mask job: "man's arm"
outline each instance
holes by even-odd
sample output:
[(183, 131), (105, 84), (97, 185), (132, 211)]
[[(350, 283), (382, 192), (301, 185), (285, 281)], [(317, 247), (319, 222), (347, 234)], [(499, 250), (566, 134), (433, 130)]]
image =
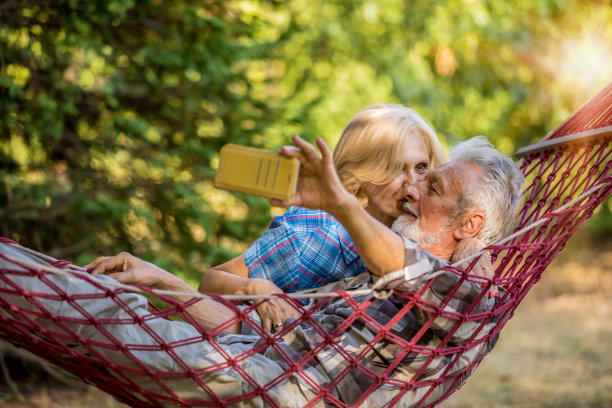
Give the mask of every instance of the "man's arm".
[[(86, 266), (92, 275), (104, 274), (124, 284), (145, 286), (155, 289), (198, 294), (191, 286), (176, 276), (152, 264), (142, 260), (128, 253), (124, 252), (112, 257), (101, 257)], [(185, 309), (205, 328), (212, 329), (237, 316), (231, 309), (224, 305), (211, 299), (201, 299)], [(238, 322), (224, 331), (228, 333), (240, 333), (241, 323)], [(190, 300), (192, 296), (181, 296), (175, 295), (171, 298), (184, 302)]]
[[(93, 275), (104, 274), (124, 284), (133, 284), (146, 286), (155, 289), (198, 294), (191, 286), (176, 276), (154, 265), (127, 253), (122, 253), (112, 257), (100, 257), (87, 266)], [(220, 270), (216, 270), (214, 274), (220, 288), (228, 294), (249, 295), (269, 295), (283, 292), (270, 281), (263, 279), (249, 279)], [(201, 299), (187, 309), (194, 318), (206, 328), (214, 328), (234, 317), (235, 313), (225, 305), (210, 299)], [(283, 299), (275, 298), (264, 302), (257, 308), (262, 320), (262, 325), (265, 330), (272, 331), (274, 323), (282, 323), (289, 317), (297, 318), (299, 315), (296, 309)], [(240, 333), (241, 323), (239, 322), (223, 331), (229, 333)], [(174, 295), (173, 298), (184, 303), (192, 297)], [(220, 284), (224, 280), (228, 281), (224, 284)]]
[(299, 159), (301, 165), (297, 192), (291, 200), (271, 200), (271, 204), (282, 206), (298, 205), (314, 209), (321, 209), (331, 214), (343, 225), (349, 234), (365, 266), (375, 275), (382, 275), (402, 268), (404, 264), (404, 251), (402, 238), (374, 218), (360, 205), (356, 197), (346, 191), (340, 181), (332, 160), (332, 154), (329, 148), (321, 138), (317, 138), (317, 145), (321, 153), (320, 157), (314, 147), (298, 136), (294, 136), (293, 142), (299, 149), (285, 147), (281, 149), (280, 154), (289, 157), (295, 157)]
[(372, 274), (379, 276), (403, 268), (404, 262), (404, 251), (402, 238), (385, 225), (374, 218), (361, 206), (356, 197), (348, 193), (346, 199), (335, 208), (328, 211), (343, 225), (349, 234), (364, 264)]

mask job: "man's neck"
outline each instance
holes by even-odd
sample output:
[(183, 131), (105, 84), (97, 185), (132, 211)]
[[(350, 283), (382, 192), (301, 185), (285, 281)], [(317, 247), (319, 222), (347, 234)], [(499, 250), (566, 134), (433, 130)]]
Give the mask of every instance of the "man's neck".
[(420, 246), (420, 248), (439, 258), (444, 260), (450, 262), (453, 254), (456, 247), (456, 243), (454, 240), (453, 243), (440, 243), (431, 247), (427, 248)]

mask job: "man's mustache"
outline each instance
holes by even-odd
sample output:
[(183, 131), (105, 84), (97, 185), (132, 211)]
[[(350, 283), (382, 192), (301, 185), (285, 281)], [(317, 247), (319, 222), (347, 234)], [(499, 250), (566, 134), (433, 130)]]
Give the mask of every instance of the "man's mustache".
[(404, 202), (403, 209), (404, 211), (409, 213), (414, 216), (418, 220), (420, 218), (420, 214), (418, 212), (410, 203), (406, 202), (405, 204)]

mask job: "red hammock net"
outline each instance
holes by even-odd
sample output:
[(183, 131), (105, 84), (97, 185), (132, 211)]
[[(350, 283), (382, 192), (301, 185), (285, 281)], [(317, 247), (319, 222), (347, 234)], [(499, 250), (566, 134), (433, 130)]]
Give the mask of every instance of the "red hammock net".
[[(302, 317), (275, 335), (266, 333), (246, 316), (264, 299), (239, 310), (239, 317), (262, 339), (237, 352), (228, 352), (217, 335), (233, 321), (212, 330), (206, 330), (184, 309), (199, 299), (181, 303), (143, 288), (164, 303), (164, 308), (154, 308), (144, 315), (133, 312), (133, 304), (121, 297), (123, 289), (106, 285), (85, 274), (75, 275), (90, 292), (68, 293), (54, 279), (53, 269), (77, 269), (65, 261), (39, 260), (39, 267), (6, 255), (0, 255), (4, 262), (0, 272), (0, 336), (13, 344), (26, 349), (111, 394), (120, 401), (132, 406), (400, 406), (428, 407), (438, 404), (464, 383), (495, 343), (498, 334), (529, 290), (540, 278), (544, 270), (578, 228), (610, 193), (612, 173), (610, 141), (612, 137), (612, 82), (539, 144), (520, 150), (521, 168), (528, 181), (516, 233), (504, 242), (489, 247), (497, 270), (493, 279), (478, 278), (453, 267), (446, 267), (457, 279), (444, 298), (433, 300), (425, 295), (437, 278), (429, 280), (415, 292), (396, 293), (405, 303), (395, 317), (383, 325), (365, 313), (377, 299), (372, 295), (358, 302), (343, 290), (339, 293), (352, 310), (343, 323), (330, 333), (310, 316), (327, 303), (325, 299), (316, 300), (308, 307), (290, 299)], [(318, 333), (319, 343), (312, 349), (296, 356), (280, 346), (295, 327), (305, 322)], [(177, 341), (168, 341), (156, 332), (154, 321), (176, 316), (195, 327), (197, 335)], [(375, 335), (354, 354), (338, 341), (353, 324), (369, 325)], [(271, 372), (263, 382), (244, 362), (270, 351), (283, 363), (281, 372)], [(204, 365), (195, 366), (185, 360), (181, 349), (207, 342), (216, 357)], [(305, 401), (280, 401), (275, 391), (291, 381), (303, 384), (311, 390)], [(321, 365), (321, 350), (326, 350), (344, 367), (323, 382), (311, 368)], [(424, 314), (429, 317), (407, 338), (399, 337), (390, 330), (400, 319)], [(461, 309), (449, 308), (466, 282), (478, 282), (483, 292)], [(110, 302), (124, 313), (121, 318), (110, 318), (91, 313), (83, 302)], [(122, 337), (107, 328), (114, 324), (123, 327), (138, 327), (153, 340), (142, 344), (136, 339)], [(382, 366), (372, 366), (372, 354), (381, 353), (380, 344), (392, 344), (400, 351)], [(356, 369), (362, 378), (350, 400), (343, 397), (340, 388)], [(501, 297), (485, 310), (477, 307), (493, 284), (501, 287)], [(143, 353), (152, 353), (172, 362), (172, 368), (153, 367), (142, 357)], [(241, 391), (228, 395), (223, 390), (227, 372), (241, 383)], [(18, 277), (34, 276), (44, 290), (20, 286)], [(62, 313), (47, 306), (49, 301), (62, 301), (71, 307), (72, 313)], [(432, 334), (438, 321), (444, 321), (446, 330), (432, 343)], [(411, 375), (404, 377), (394, 375), (408, 362)], [(97, 337), (84, 337), (87, 326), (102, 334)], [(468, 332), (460, 342), (455, 339), (467, 326)], [(376, 397), (384, 389), (386, 398), (383, 404)], [(230, 301), (215, 296), (223, 304), (232, 305)]]

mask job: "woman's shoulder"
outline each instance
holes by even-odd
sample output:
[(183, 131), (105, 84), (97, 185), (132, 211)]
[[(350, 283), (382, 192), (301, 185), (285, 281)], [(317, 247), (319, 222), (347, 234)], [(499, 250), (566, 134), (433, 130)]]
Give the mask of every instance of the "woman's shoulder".
[(289, 208), (284, 214), (276, 217), (275, 218), (273, 223), (282, 223), (295, 228), (306, 229), (337, 228), (340, 224), (335, 218), (325, 211), (309, 209), (307, 208), (294, 206)]

